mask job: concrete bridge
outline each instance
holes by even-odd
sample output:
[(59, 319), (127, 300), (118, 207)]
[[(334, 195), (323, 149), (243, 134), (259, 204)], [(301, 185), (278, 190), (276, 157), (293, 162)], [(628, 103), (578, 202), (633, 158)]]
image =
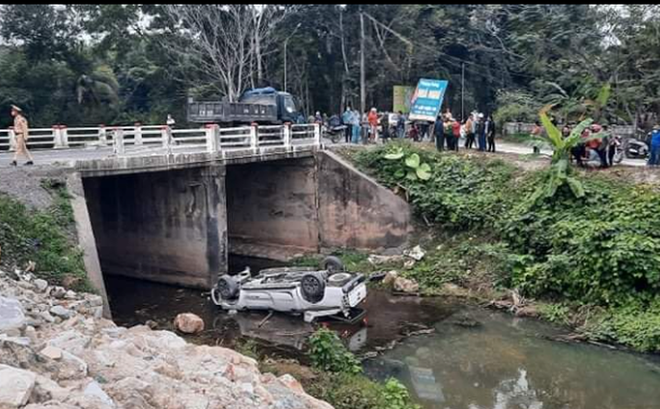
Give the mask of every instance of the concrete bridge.
[[(95, 286), (104, 294), (103, 274), (118, 274), (148, 280), (209, 289), (221, 274), (227, 272), (228, 253), (285, 260), (293, 256), (339, 248), (382, 250), (403, 245), (411, 228), (410, 211), (406, 202), (357, 170), (323, 146), (318, 125), (257, 126), (225, 129), (214, 126), (198, 129), (171, 129), (167, 127), (82, 128), (31, 130), (30, 144), (38, 166), (65, 170), (88, 273)], [(0, 150), (12, 147), (11, 131), (0, 135)], [(2, 167), (10, 161), (11, 152), (5, 151), (0, 156)]]

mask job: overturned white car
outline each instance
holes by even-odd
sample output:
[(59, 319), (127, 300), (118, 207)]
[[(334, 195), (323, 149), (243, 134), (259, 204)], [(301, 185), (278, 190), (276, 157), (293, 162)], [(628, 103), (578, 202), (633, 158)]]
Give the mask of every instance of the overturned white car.
[(249, 268), (236, 275), (223, 275), (211, 292), (211, 298), (215, 304), (228, 311), (251, 310), (267, 310), (294, 313), (303, 313), (305, 322), (311, 322), (320, 317), (335, 316), (356, 320), (360, 311), (355, 308), (366, 298), (366, 279), (363, 274), (345, 272), (341, 261), (335, 257), (328, 257), (323, 261), (321, 270), (313, 268), (299, 267), (289, 267), (261, 270), (257, 276), (252, 277)]

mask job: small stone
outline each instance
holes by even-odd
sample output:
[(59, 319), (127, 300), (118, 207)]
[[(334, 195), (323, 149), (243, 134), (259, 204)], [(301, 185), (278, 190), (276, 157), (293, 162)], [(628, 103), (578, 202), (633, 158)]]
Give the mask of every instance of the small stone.
[(383, 285), (387, 286), (391, 286), (395, 283), (394, 282), (398, 276), (398, 272), (393, 270), (388, 272), (387, 272), (383, 280)]
[(393, 287), (395, 291), (406, 293), (416, 293), (419, 291), (419, 287), (418, 283), (411, 279), (407, 279), (403, 277), (398, 277), (394, 282)]
[(62, 357), (62, 350), (59, 348), (52, 346), (48, 346), (46, 347), (40, 351), (40, 354), (50, 359), (57, 360), (61, 359)]
[(420, 245), (418, 245), (413, 248), (403, 253), (405, 254), (405, 255), (417, 261), (423, 260), (422, 259), (426, 254), (424, 250), (422, 249)]
[(190, 313), (182, 313), (177, 315), (174, 321), (174, 325), (176, 329), (184, 333), (188, 334), (192, 334), (197, 333), (204, 330), (204, 321), (198, 316), (194, 314)]
[(26, 337), (32, 342), (36, 342), (38, 339), (37, 335), (36, 330), (33, 326), (28, 325), (25, 329), (24, 332), (25, 337)]
[(39, 314), (39, 315), (43, 320), (49, 323), (53, 323), (55, 320), (55, 319), (48, 311), (44, 311)]
[(0, 365), (0, 408), (18, 408), (24, 406), (27, 402), (35, 385), (36, 375), (32, 372), (4, 365)]
[(29, 318), (26, 320), (26, 324), (29, 326), (36, 328), (40, 327), (42, 323), (42, 321), (38, 319), (34, 318)]
[(52, 288), (51, 292), (51, 296), (55, 298), (61, 299), (62, 298), (66, 295), (66, 291), (63, 287), (59, 286), (56, 286)]
[(151, 320), (147, 320), (145, 323), (150, 329), (155, 330), (157, 327), (158, 329), (158, 323), (155, 321)]
[(412, 260), (406, 260), (408, 261), (404, 262), (404, 268), (407, 269), (412, 269), (416, 263), (415, 260), (410, 259)]
[(36, 279), (33, 283), (35, 289), (40, 293), (45, 292), (48, 287), (48, 283), (46, 280), (40, 279)]
[(101, 402), (105, 405), (111, 407), (115, 407), (115, 403), (105, 392), (96, 381), (91, 381), (85, 388), (83, 392), (84, 395), (89, 396), (95, 398)]
[(70, 290), (67, 290), (64, 296), (65, 299), (69, 299), (70, 300), (75, 299), (77, 295), (76, 294), (74, 291)]
[(18, 300), (0, 296), (0, 331), (3, 332), (7, 330), (20, 329), (26, 325), (26, 319), (22, 307)]
[(51, 314), (52, 314), (63, 319), (67, 319), (71, 317), (73, 313), (69, 310), (61, 306), (58, 305), (53, 307), (49, 310)]

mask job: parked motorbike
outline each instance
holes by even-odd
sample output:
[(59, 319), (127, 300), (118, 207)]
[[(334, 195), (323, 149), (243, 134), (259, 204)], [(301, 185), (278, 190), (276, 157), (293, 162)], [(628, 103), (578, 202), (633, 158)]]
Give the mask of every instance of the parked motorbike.
[(650, 140), (651, 133), (648, 133), (644, 139), (640, 138), (632, 137), (627, 140), (624, 147), (624, 153), (627, 158), (636, 159), (644, 159), (648, 157), (649, 151), (649, 145), (648, 141)]
[(344, 137), (347, 126), (343, 124), (341, 119), (338, 115), (333, 115), (328, 121), (327, 125), (324, 128), (324, 136), (329, 139), (334, 143), (338, 143)]
[(612, 162), (613, 164), (617, 164), (621, 163), (625, 155), (625, 151), (624, 150), (623, 145), (619, 137), (614, 137), (614, 141), (610, 147), (610, 149), (614, 149), (615, 151), (613, 156), (612, 157)]

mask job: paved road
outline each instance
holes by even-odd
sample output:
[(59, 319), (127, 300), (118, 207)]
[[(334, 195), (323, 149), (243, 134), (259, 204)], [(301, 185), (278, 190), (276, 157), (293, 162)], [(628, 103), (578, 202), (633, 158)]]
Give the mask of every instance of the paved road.
[[(75, 161), (80, 160), (86, 160), (103, 159), (113, 156), (113, 151), (111, 147), (97, 148), (77, 148), (57, 150), (33, 150), (32, 153), (35, 159), (35, 163), (43, 165), (56, 165), (72, 167), (75, 166)], [(523, 155), (533, 153), (532, 147), (508, 142), (504, 142), (497, 140), (497, 150), (503, 152)], [(165, 150), (157, 148), (152, 146), (152, 147), (131, 148), (124, 156), (139, 156), (160, 155), (165, 154)], [(0, 155), (0, 167), (8, 166), (12, 159), (13, 154), (3, 151)], [(624, 165), (637, 167), (646, 165), (646, 161), (635, 159), (624, 159), (622, 163)], [(548, 149), (542, 149), (540, 154), (550, 156), (553, 152)], [(324, 139), (325, 143), (331, 146), (334, 145), (330, 140)], [(188, 153), (191, 153), (197, 150), (191, 149)], [(336, 144), (340, 146), (343, 142)]]
[[(496, 148), (502, 152), (520, 154), (529, 154), (533, 153), (533, 148), (529, 146), (507, 142), (497, 141), (497, 145)], [(641, 159), (630, 159), (624, 158), (621, 164), (628, 166), (634, 166), (638, 167), (642, 166), (646, 166), (646, 161)], [(541, 149), (541, 154), (551, 156), (552, 154), (552, 150), (546, 149)]]

